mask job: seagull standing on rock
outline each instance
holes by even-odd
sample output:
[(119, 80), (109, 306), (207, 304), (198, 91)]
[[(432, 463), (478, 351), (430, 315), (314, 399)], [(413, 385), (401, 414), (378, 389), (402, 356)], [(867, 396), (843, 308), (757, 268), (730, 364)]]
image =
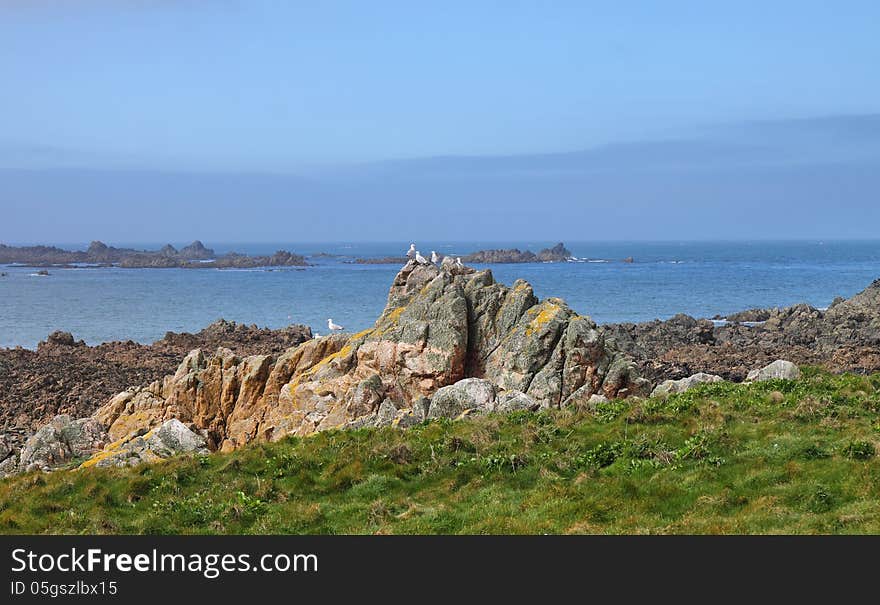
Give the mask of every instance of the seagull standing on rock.
[(420, 253), (419, 251), (416, 251), (415, 255), (415, 259), (417, 263), (422, 265), (426, 265), (430, 264)]
[(328, 317), (328, 328), (332, 331), (330, 332), (336, 331), (340, 331), (344, 329), (344, 327), (340, 325), (334, 323), (332, 319)]
[(457, 257), (456, 260), (456, 266), (458, 267), (462, 267), (464, 266), (460, 257)]
[(433, 264), (437, 264), (441, 259), (440, 258), (436, 252), (432, 250), (431, 257), (431, 261)]
[(410, 247), (406, 254), (407, 258), (413, 258), (416, 256), (417, 252), (414, 243), (411, 243)]

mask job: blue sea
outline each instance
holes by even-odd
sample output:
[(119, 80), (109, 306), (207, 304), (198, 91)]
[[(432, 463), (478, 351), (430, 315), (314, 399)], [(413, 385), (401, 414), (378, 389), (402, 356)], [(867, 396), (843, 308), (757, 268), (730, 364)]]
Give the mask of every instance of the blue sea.
[[(281, 248), (309, 256), (324, 252), (335, 256), (308, 259), (315, 266), (266, 270), (218, 270), (89, 268), (51, 269), (48, 277), (37, 276), (35, 269), (13, 266), (0, 267), (8, 276), (0, 278), (0, 347), (33, 347), (53, 330), (66, 330), (90, 344), (113, 340), (133, 340), (147, 344), (163, 337), (166, 331), (197, 331), (218, 318), (276, 328), (299, 322), (324, 335), (327, 317), (355, 332), (371, 326), (384, 306), (388, 288), (399, 266), (351, 264), (355, 258), (403, 255), (410, 242), (379, 243), (327, 243), (226, 244), (207, 242), (219, 255), (232, 250), (250, 254), (268, 254)], [(579, 262), (495, 265), (490, 266), (497, 280), (509, 284), (519, 277), (531, 282), (539, 297), (557, 296), (566, 300), (576, 311), (600, 323), (664, 319), (681, 312), (703, 318), (755, 307), (784, 306), (802, 302), (826, 308), (836, 296), (852, 296), (880, 276), (880, 241), (741, 242), (565, 242)], [(416, 242), (423, 254), (463, 255), (479, 249), (516, 247), (537, 251), (556, 242)], [(115, 243), (120, 246), (157, 250), (163, 243)], [(65, 249), (84, 249), (88, 244), (58, 244)], [(621, 261), (633, 256), (632, 265)], [(171, 242), (179, 247), (188, 242)]]

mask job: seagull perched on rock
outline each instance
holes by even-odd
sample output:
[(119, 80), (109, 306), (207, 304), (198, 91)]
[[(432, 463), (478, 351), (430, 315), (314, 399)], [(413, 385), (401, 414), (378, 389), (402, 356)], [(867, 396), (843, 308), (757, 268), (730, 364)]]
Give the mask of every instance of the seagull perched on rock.
[(328, 321), (328, 328), (332, 331), (330, 332), (336, 331), (340, 331), (344, 329), (344, 327), (340, 325), (334, 323), (332, 319), (328, 317), (327, 323)]
[(456, 260), (456, 266), (458, 267), (462, 267), (464, 266), (460, 257), (457, 257)]
[(431, 257), (431, 261), (433, 264), (437, 264), (441, 259), (440, 258), (436, 252), (432, 250)]
[(410, 247), (406, 254), (407, 258), (413, 258), (416, 256), (417, 252), (414, 243), (411, 243)]
[(415, 257), (416, 262), (422, 265), (426, 265), (431, 264), (419, 253), (421, 252), (417, 251), (416, 250)]

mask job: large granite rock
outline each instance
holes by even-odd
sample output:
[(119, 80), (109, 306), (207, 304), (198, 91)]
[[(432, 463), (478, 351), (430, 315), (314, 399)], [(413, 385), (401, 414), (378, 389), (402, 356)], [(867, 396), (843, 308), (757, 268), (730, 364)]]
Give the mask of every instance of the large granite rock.
[(79, 458), (89, 456), (104, 447), (108, 438), (102, 424), (94, 418), (73, 419), (67, 415), (59, 415), (39, 430), (27, 440), (21, 450), (17, 470), (24, 472), (35, 470), (51, 470)]
[(661, 397), (684, 392), (700, 384), (707, 383), (721, 382), (724, 379), (719, 376), (705, 373), (698, 373), (689, 377), (677, 380), (667, 380), (658, 385), (651, 393), (652, 397)]
[(747, 381), (763, 381), (777, 379), (797, 380), (801, 374), (799, 369), (794, 363), (784, 360), (777, 360), (762, 368), (753, 370), (747, 376)]
[(497, 394), (494, 411), (501, 413), (505, 413), (525, 410), (534, 411), (547, 406), (540, 403), (528, 395), (519, 391), (503, 391)]
[(154, 429), (145, 432), (141, 431), (125, 439), (112, 443), (83, 463), (81, 468), (96, 467), (117, 467), (132, 466), (147, 462), (153, 462), (183, 454), (209, 454), (205, 438), (191, 430), (177, 419), (170, 419)]
[(175, 374), (147, 387), (118, 394), (95, 414), (116, 441), (176, 418), (205, 432), (208, 448), (230, 450), (254, 440), (276, 440), (290, 434), (301, 435), (332, 428), (367, 426), (407, 426), (429, 417), (455, 416), (468, 409), (484, 412), (496, 411), (495, 392), (506, 393), (497, 410), (508, 410), (567, 405), (600, 393), (607, 397), (647, 394), (649, 384), (637, 374), (634, 363), (618, 353), (588, 317), (577, 315), (560, 298), (538, 301), (529, 285), (521, 280), (509, 287), (496, 283), (490, 271), (476, 271), (446, 258), (440, 267), (407, 262), (390, 286), (386, 307), (373, 328), (353, 335), (338, 334), (305, 342), (277, 357), (261, 355), (242, 358), (222, 348), (209, 355), (195, 349), (183, 361)]
[(20, 448), (18, 446), (18, 440), (15, 436), (4, 433), (0, 435), (0, 478), (2, 478), (16, 473), (18, 469)]
[(470, 410), (486, 413), (494, 410), (496, 395), (495, 386), (487, 380), (476, 378), (467, 378), (450, 385), (440, 388), (434, 395), (431, 401), (428, 413), (428, 418), (456, 418), (464, 412)]

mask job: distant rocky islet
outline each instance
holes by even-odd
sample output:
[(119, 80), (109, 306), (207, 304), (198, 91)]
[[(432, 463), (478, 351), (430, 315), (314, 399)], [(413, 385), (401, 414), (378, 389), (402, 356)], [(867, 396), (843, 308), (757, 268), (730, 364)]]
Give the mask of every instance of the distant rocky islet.
[(111, 247), (100, 241), (93, 241), (85, 251), (71, 251), (52, 246), (27, 246), (17, 247), (0, 244), (0, 264), (17, 264), (31, 267), (116, 266), (123, 268), (246, 268), (269, 267), (303, 267), (309, 264), (305, 257), (285, 250), (280, 250), (268, 256), (242, 254), (234, 252), (219, 255), (198, 240), (178, 250), (170, 243), (155, 251)]
[[(474, 264), (509, 264), (532, 263), (551, 263), (578, 261), (561, 241), (551, 248), (543, 249), (536, 253), (529, 250), (521, 250), (517, 248), (501, 249), (485, 249), (460, 256), (463, 262)], [(405, 256), (396, 256), (373, 258), (359, 258), (351, 262), (358, 264), (372, 265), (389, 264), (405, 264), (409, 259)], [(621, 261), (627, 263), (634, 263), (633, 257), (627, 257)], [(441, 260), (446, 256), (442, 254), (438, 254)]]

